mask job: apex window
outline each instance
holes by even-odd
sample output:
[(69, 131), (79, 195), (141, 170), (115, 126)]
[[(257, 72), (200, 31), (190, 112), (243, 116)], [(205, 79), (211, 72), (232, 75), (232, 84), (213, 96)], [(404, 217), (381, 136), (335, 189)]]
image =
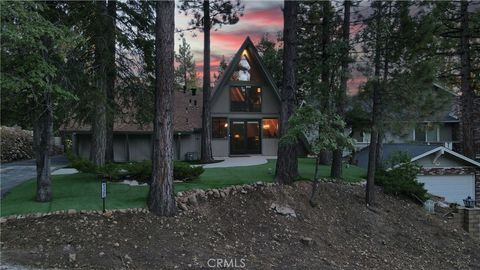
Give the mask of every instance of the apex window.
[(235, 86), (230, 88), (230, 110), (233, 112), (261, 112), (262, 98), (261, 99), (262, 93), (262, 88), (258, 87), (250, 86)]

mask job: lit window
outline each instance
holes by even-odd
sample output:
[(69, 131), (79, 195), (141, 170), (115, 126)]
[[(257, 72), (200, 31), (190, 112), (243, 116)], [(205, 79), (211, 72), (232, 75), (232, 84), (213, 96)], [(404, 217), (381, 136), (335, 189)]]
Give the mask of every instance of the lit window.
[(259, 87), (245, 86), (240, 87), (232, 87), (230, 91), (231, 111), (234, 112), (261, 112), (261, 105), (262, 101), (261, 99), (262, 89)]
[(212, 137), (215, 138), (227, 138), (228, 130), (228, 123), (227, 118), (214, 118), (216, 117), (212, 118)]
[(279, 120), (275, 118), (273, 119), (263, 119), (262, 127), (263, 131), (263, 138), (278, 138), (279, 126), (278, 121)]

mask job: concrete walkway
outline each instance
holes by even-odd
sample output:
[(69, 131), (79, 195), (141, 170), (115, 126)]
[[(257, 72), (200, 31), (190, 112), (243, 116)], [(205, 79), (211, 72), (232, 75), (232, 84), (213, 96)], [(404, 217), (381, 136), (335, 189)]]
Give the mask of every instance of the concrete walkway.
[(214, 163), (203, 165), (204, 168), (216, 168), (237, 167), (248, 166), (259, 165), (267, 163), (267, 159), (275, 159), (278, 157), (274, 156), (247, 156), (243, 157), (218, 157), (215, 159), (225, 160), (223, 161), (218, 163)]
[[(0, 169), (0, 183), (1, 181), (0, 190), (0, 198), (3, 198), (7, 192), (11, 190), (14, 187), (28, 180), (36, 177), (36, 165), (35, 160), (25, 160), (14, 162), (1, 164)], [(66, 157), (62, 155), (59, 155), (51, 157), (51, 172), (56, 170), (68, 166), (68, 161)]]

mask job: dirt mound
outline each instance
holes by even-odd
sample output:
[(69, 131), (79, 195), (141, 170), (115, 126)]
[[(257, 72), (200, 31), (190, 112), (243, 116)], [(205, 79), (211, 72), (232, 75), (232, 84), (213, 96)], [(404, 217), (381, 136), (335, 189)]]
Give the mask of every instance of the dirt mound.
[[(407, 201), (377, 193), (378, 205), (375, 212), (365, 208), (363, 187), (331, 183), (321, 183), (321, 202), (317, 208), (309, 207), (308, 198), (311, 188), (311, 183), (299, 182), (293, 187), (274, 186), (266, 187), (244, 194), (240, 193), (224, 199), (220, 198), (201, 203), (196, 209), (185, 212), (174, 218), (160, 218), (147, 213), (117, 213), (110, 217), (95, 215), (70, 215), (52, 216), (35, 219), (12, 220), (2, 224), (2, 258), (9, 263), (40, 267), (100, 269), (203, 269), (223, 267), (253, 269), (480, 269), (480, 242), (460, 231), (454, 231), (451, 225), (436, 216), (427, 214), (418, 206)], [(276, 213), (286, 209), (290, 210), (283, 214)]]

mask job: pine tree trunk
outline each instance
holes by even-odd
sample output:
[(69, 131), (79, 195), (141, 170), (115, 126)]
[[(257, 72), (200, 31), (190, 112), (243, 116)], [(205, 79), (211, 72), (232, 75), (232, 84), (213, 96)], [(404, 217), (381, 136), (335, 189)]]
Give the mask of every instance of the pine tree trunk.
[(460, 56), (461, 66), (461, 101), (461, 115), (462, 137), (462, 146), (464, 155), (470, 158), (474, 158), (474, 135), (472, 121), (473, 123), (474, 93), (470, 85), (471, 79), (470, 47), (469, 32), (468, 1), (461, 1), (461, 13), (460, 11), (461, 21)]
[(116, 66), (115, 59), (116, 49), (115, 45), (116, 41), (116, 1), (110, 0), (107, 5), (108, 21), (108, 26), (106, 29), (106, 33), (108, 50), (106, 70), (107, 82), (106, 88), (107, 94), (107, 115), (106, 122), (107, 120), (106, 135), (106, 147), (105, 158), (106, 162), (114, 162), (113, 138), (113, 134), (115, 111), (115, 102), (114, 98), (115, 96), (114, 92), (115, 88), (116, 70)]
[(377, 144), (376, 149), (376, 169), (379, 169), (384, 167), (383, 158), (383, 141), (385, 136), (383, 131), (379, 131), (378, 136)]
[(36, 201), (43, 202), (47, 202), (52, 200), (52, 194), (50, 166), (50, 153), (52, 146), (53, 114), (52, 109), (51, 94), (49, 91), (45, 91), (43, 98), (40, 114), (33, 124), (34, 128), (33, 133), (35, 154), (36, 158), (37, 184)]
[(211, 29), (209, 2), (208, 0), (203, 2), (204, 22), (204, 52), (203, 85), (203, 97), (202, 120), (202, 125), (201, 148), (201, 158), (202, 162), (210, 162), (213, 160), (211, 144), (212, 135), (211, 118), (210, 88), (210, 27)]
[(95, 73), (96, 87), (96, 94), (92, 97), (95, 103), (94, 106), (94, 112), (92, 118), (92, 141), (90, 154), (90, 158), (93, 163), (98, 166), (103, 166), (105, 163), (107, 122), (107, 102), (106, 59), (107, 44), (104, 32), (105, 30), (105, 19), (107, 15), (107, 9), (104, 1), (99, 1), (95, 3), (96, 5), (97, 32), (95, 38), (95, 65), (96, 69)]
[[(348, 44), (342, 57), (342, 62), (340, 87), (336, 102), (337, 108), (337, 114), (344, 119), (345, 115), (345, 104), (347, 88), (348, 75), (349, 69), (348, 70), (349, 60), (349, 52), (350, 48), (349, 44), (350, 40), (350, 11), (351, 1), (346, 0), (344, 3), (344, 18), (342, 28), (342, 39), (344, 43)], [(342, 178), (343, 153), (343, 149), (340, 148), (333, 151), (332, 162), (330, 176), (338, 179)]]
[(381, 60), (380, 56), (382, 48), (380, 42), (380, 28), (383, 2), (375, 2), (376, 6), (376, 33), (375, 50), (374, 71), (376, 80), (374, 84), (373, 95), (372, 121), (371, 132), (371, 138), (369, 146), (369, 156), (367, 174), (366, 197), (366, 205), (371, 205), (375, 202), (374, 193), (374, 181), (376, 168), (377, 146), (378, 139), (379, 117), (380, 105), (381, 96), (380, 98), (381, 85), (380, 78)]
[[(281, 92), (280, 130), (281, 137), (282, 136), (287, 133), (289, 126), (288, 121), (295, 111), (295, 102), (296, 80), (295, 76), (296, 70), (295, 62), (296, 54), (296, 32), (297, 28), (296, 23), (297, 16), (298, 2), (290, 1), (284, 1), (284, 35), (283, 74), (283, 86)], [(296, 145), (279, 144), (278, 149), (278, 156), (276, 168), (275, 182), (282, 184), (292, 184), (294, 180), (298, 177), (298, 163), (297, 158)]]
[(161, 216), (172, 216), (176, 214), (176, 207), (174, 195), (173, 176), (173, 100), (174, 78), (174, 22), (175, 6), (174, 1), (160, 1), (156, 3), (156, 16), (155, 36), (156, 40), (155, 55), (156, 76), (155, 89), (155, 112), (152, 167), (152, 176), (147, 203), (150, 211), (155, 214)]

